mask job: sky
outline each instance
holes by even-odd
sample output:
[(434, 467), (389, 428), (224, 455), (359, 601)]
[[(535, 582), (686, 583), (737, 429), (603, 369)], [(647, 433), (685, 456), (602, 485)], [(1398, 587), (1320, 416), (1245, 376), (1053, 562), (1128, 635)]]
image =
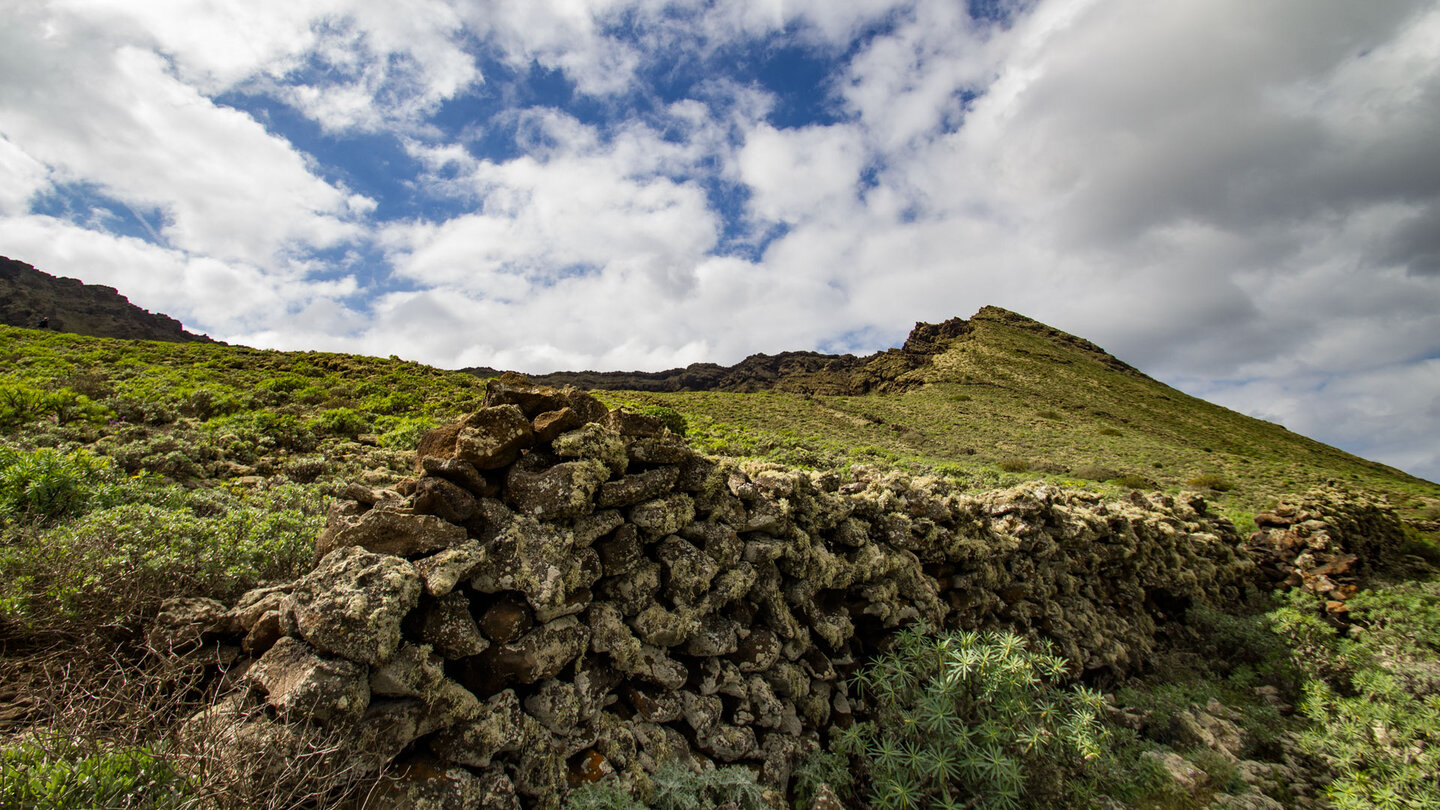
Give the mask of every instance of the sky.
[(900, 344), (916, 321), (935, 322), (997, 304), (1090, 339), (1146, 373), (1185, 391), (1433, 480), (1440, 480), (1440, 0), (499, 0), (6, 0), (0, 27), (0, 252), (54, 274), (115, 287), (137, 304), (222, 340), (259, 347), (391, 354), (448, 368), (653, 370), (789, 350), (867, 353)]

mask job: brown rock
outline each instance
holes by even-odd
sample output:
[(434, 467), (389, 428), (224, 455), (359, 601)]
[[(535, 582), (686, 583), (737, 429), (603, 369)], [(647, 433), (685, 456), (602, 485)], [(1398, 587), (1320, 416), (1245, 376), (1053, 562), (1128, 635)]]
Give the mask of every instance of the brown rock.
[(521, 450), (533, 444), (534, 438), (531, 423), (515, 405), (503, 405), (496, 407), (487, 407), (465, 417), (456, 440), (456, 457), (473, 464), (478, 470), (496, 469), (511, 464), (518, 456)]
[[(473, 464), (458, 458), (425, 457), (421, 459), (421, 466), (425, 475), (443, 478), (459, 486), (478, 497), (492, 497), (499, 494), (500, 490), (499, 484), (484, 477)], [(418, 488), (418, 481), (410, 486)]]
[(482, 631), (487, 637), (500, 644), (508, 644), (518, 639), (531, 629), (534, 624), (533, 613), (524, 600), (511, 595), (504, 595), (483, 612), (479, 620), (479, 625)]
[(664, 435), (666, 431), (663, 421), (656, 417), (632, 413), (621, 408), (608, 412), (607, 428), (625, 437), (658, 437)]
[(535, 417), (532, 424), (538, 442), (542, 444), (548, 444), (561, 434), (580, 427), (586, 423), (575, 411), (567, 406), (559, 409), (542, 413)]
[(245, 678), (266, 692), (269, 704), (283, 715), (296, 719), (313, 719), (322, 722), (356, 720), (362, 715), (369, 703), (370, 695), (366, 668), (350, 661), (325, 658), (304, 642), (286, 636), (276, 642), (247, 672)]
[(432, 761), (411, 762), (393, 778), (380, 780), (367, 805), (394, 810), (467, 810), (480, 807), (490, 808), (503, 806), (492, 803), (482, 803), (486, 793), (486, 785), (484, 781), (463, 768)]
[(509, 382), (498, 379), (488, 382), (485, 400), (486, 407), (507, 406), (516, 406), (528, 419), (533, 419), (544, 413), (558, 411), (568, 406), (566, 399), (560, 390), (551, 387)]
[(664, 466), (636, 474), (626, 476), (620, 480), (607, 482), (601, 485), (597, 498), (597, 505), (602, 508), (629, 506), (647, 500), (656, 498), (672, 489), (675, 485), (679, 475), (679, 468), (672, 466)]
[(462, 524), (475, 514), (479, 504), (474, 494), (442, 477), (427, 476), (417, 480), (412, 500), (414, 512), (423, 515), (433, 515), (454, 524)]
[(407, 636), (429, 645), (445, 659), (456, 660), (480, 654), (489, 646), (489, 641), (482, 635), (470, 610), (470, 601), (462, 592), (452, 592), (442, 597), (422, 599), (420, 604), (405, 620), (404, 628)]
[(454, 457), (456, 449), (456, 441), (462, 425), (458, 422), (438, 427), (428, 432), (420, 439), (416, 449), (416, 472), (424, 470), (423, 462), (429, 458), (446, 459)]
[(226, 607), (216, 600), (200, 597), (172, 597), (165, 600), (147, 636), (147, 641), (153, 650), (164, 653), (193, 648), (207, 641), (239, 629), (231, 618)]
[(262, 655), (274, 645), (283, 635), (280, 610), (276, 609), (265, 613), (253, 624), (241, 642), (241, 649), (246, 653), (252, 656)]
[(467, 535), (464, 529), (432, 515), (419, 515), (377, 507), (357, 517), (345, 517), (327, 525), (316, 542), (316, 556), (322, 556), (340, 547), (359, 547), (375, 553), (399, 556), (425, 554), (465, 543)]

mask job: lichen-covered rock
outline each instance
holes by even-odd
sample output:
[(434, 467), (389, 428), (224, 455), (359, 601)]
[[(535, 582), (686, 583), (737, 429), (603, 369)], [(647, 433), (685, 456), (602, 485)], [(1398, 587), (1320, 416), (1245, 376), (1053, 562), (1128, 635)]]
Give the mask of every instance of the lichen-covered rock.
[(354, 517), (343, 517), (328, 523), (316, 542), (316, 554), (321, 557), (337, 547), (358, 546), (374, 553), (401, 556), (425, 554), (463, 544), (467, 537), (464, 529), (436, 516), (415, 514), (382, 507), (373, 509)]
[[(473, 464), (458, 458), (443, 457), (420, 455), (419, 468), (425, 475), (442, 478), (455, 484), (477, 497), (492, 497), (500, 493), (499, 484), (483, 476)], [(458, 435), (459, 423), (453, 427)], [(453, 454), (453, 440), (449, 452)]]
[(550, 464), (540, 454), (532, 453), (510, 468), (506, 478), (506, 499), (521, 514), (544, 520), (577, 517), (591, 511), (594, 494), (609, 476), (609, 469), (603, 462), (596, 460), (581, 460)]
[(164, 653), (194, 648), (203, 642), (240, 629), (240, 623), (225, 605), (216, 600), (202, 597), (170, 597), (163, 602), (160, 611), (147, 635), (147, 642), (152, 649)]
[[(432, 761), (411, 763), (393, 778), (380, 781), (371, 797), (372, 806), (383, 807), (389, 810), (466, 810), (479, 807), (491, 808), (502, 806), (486, 802), (487, 785), (483, 780), (463, 768)], [(510, 798), (514, 800), (513, 787)]]
[(638, 529), (632, 524), (623, 524), (608, 538), (597, 543), (596, 548), (605, 574), (612, 577), (625, 574), (635, 569), (644, 561), (643, 550), (640, 542)]
[(289, 598), (298, 635), (316, 648), (355, 662), (374, 666), (388, 660), (400, 645), (402, 620), (417, 603), (422, 589), (420, 577), (410, 563), (398, 557), (371, 553), (357, 546), (346, 546), (332, 551), (322, 559), (316, 569), (296, 583)]
[(689, 496), (678, 493), (638, 504), (629, 510), (629, 520), (651, 537), (661, 537), (677, 533), (695, 518), (694, 502)]
[(588, 424), (576, 430), (565, 433), (555, 438), (551, 446), (552, 451), (557, 457), (601, 461), (616, 475), (622, 475), (628, 467), (629, 460), (624, 439), (598, 424)]
[(436, 655), (428, 645), (419, 645), (407, 642), (386, 662), (370, 669), (369, 683), (373, 695), (389, 697), (421, 697), (441, 682), (445, 676), (443, 659)]
[(679, 476), (679, 468), (675, 466), (663, 466), (602, 484), (597, 497), (597, 505), (604, 508), (629, 506), (647, 500), (653, 499), (673, 489)]
[(611, 410), (608, 415), (607, 427), (614, 432), (627, 437), (660, 437), (666, 433), (664, 422), (657, 417), (644, 414), (637, 414), (622, 409)]
[(693, 604), (708, 590), (712, 581), (719, 572), (719, 566), (710, 556), (679, 536), (671, 535), (657, 545), (656, 556), (664, 567), (666, 582), (666, 595), (677, 605)]
[(518, 407), (511, 404), (484, 408), (465, 417), (455, 439), (455, 456), (483, 471), (504, 467), (515, 461), (521, 450), (533, 445), (534, 437), (531, 422)]
[(298, 640), (286, 637), (279, 640), (246, 672), (246, 679), (267, 693), (269, 704), (283, 715), (290, 717), (309, 717), (322, 722), (357, 720), (369, 705), (370, 695), (366, 668), (351, 661), (321, 657), (312, 647)]
[[(567, 616), (537, 627), (510, 644), (493, 645), (483, 654), (471, 659), (476, 670), (472, 677), (482, 684), (529, 683), (554, 677), (588, 647), (590, 640), (590, 629), (572, 616)], [(482, 686), (480, 692), (490, 691)]]
[(635, 636), (618, 607), (607, 603), (595, 603), (587, 613), (588, 625), (591, 630), (591, 647), (595, 652), (610, 656), (615, 669), (624, 675), (658, 685), (666, 689), (677, 689), (688, 679), (688, 670), (681, 664), (668, 656), (663, 649), (643, 642)]
[(440, 598), (426, 597), (407, 618), (404, 626), (407, 636), (430, 646), (445, 659), (456, 660), (480, 654), (489, 647), (489, 642), (482, 634), (470, 610), (470, 600), (461, 592), (452, 592)]
[(488, 563), (470, 581), (471, 587), (482, 593), (497, 593), (503, 591), (518, 591), (523, 593), (542, 620), (581, 611), (589, 601), (589, 587), (599, 579), (601, 572), (599, 557), (593, 549), (575, 547), (573, 534), (567, 529), (526, 516), (512, 520), (488, 548)]
[(640, 438), (631, 441), (627, 446), (627, 453), (632, 463), (655, 465), (672, 465), (682, 463), (695, 454), (679, 437), (668, 436), (666, 437)]
[(519, 701), (513, 690), (507, 689), (495, 695), (483, 703), (476, 717), (438, 734), (430, 745), (431, 752), (443, 760), (476, 768), (488, 768), (496, 754), (518, 751), (525, 738), (525, 727)]
[(423, 580), (425, 593), (433, 597), (442, 597), (451, 592), (459, 582), (468, 578), (485, 562), (486, 556), (482, 546), (478, 541), (469, 540), (464, 543), (444, 550), (430, 556), (414, 561), (413, 565)]

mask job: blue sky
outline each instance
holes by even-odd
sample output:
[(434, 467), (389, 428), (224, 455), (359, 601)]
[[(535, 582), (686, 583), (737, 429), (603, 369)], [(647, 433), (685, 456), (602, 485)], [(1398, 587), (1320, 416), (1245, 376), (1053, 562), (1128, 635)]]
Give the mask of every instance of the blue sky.
[(0, 252), (54, 273), (117, 287), (135, 302), (221, 339), (257, 346), (393, 354), (449, 367), (656, 369), (792, 349), (867, 352), (898, 344), (914, 322), (969, 315), (986, 303), (1007, 307), (1091, 339), (1154, 376), (1195, 394), (1436, 480), (1440, 470), (1440, 51), (1440, 4), (1432, 0), (1170, 0), (424, 0), (151, 0), (17, 0), (0, 29)]

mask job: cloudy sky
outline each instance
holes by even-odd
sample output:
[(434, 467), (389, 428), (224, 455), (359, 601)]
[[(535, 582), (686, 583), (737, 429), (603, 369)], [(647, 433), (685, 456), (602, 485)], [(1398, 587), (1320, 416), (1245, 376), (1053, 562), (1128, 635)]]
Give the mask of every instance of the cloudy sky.
[(0, 252), (52, 273), (115, 286), (135, 302), (218, 338), (254, 346), (393, 354), (448, 367), (655, 369), (789, 349), (868, 352), (898, 344), (915, 321), (970, 315), (983, 304), (1001, 305), (1083, 336), (1181, 389), (1435, 480), (1440, 468), (1440, 1), (1426, 0), (492, 0), (6, 0), (0, 32)]

